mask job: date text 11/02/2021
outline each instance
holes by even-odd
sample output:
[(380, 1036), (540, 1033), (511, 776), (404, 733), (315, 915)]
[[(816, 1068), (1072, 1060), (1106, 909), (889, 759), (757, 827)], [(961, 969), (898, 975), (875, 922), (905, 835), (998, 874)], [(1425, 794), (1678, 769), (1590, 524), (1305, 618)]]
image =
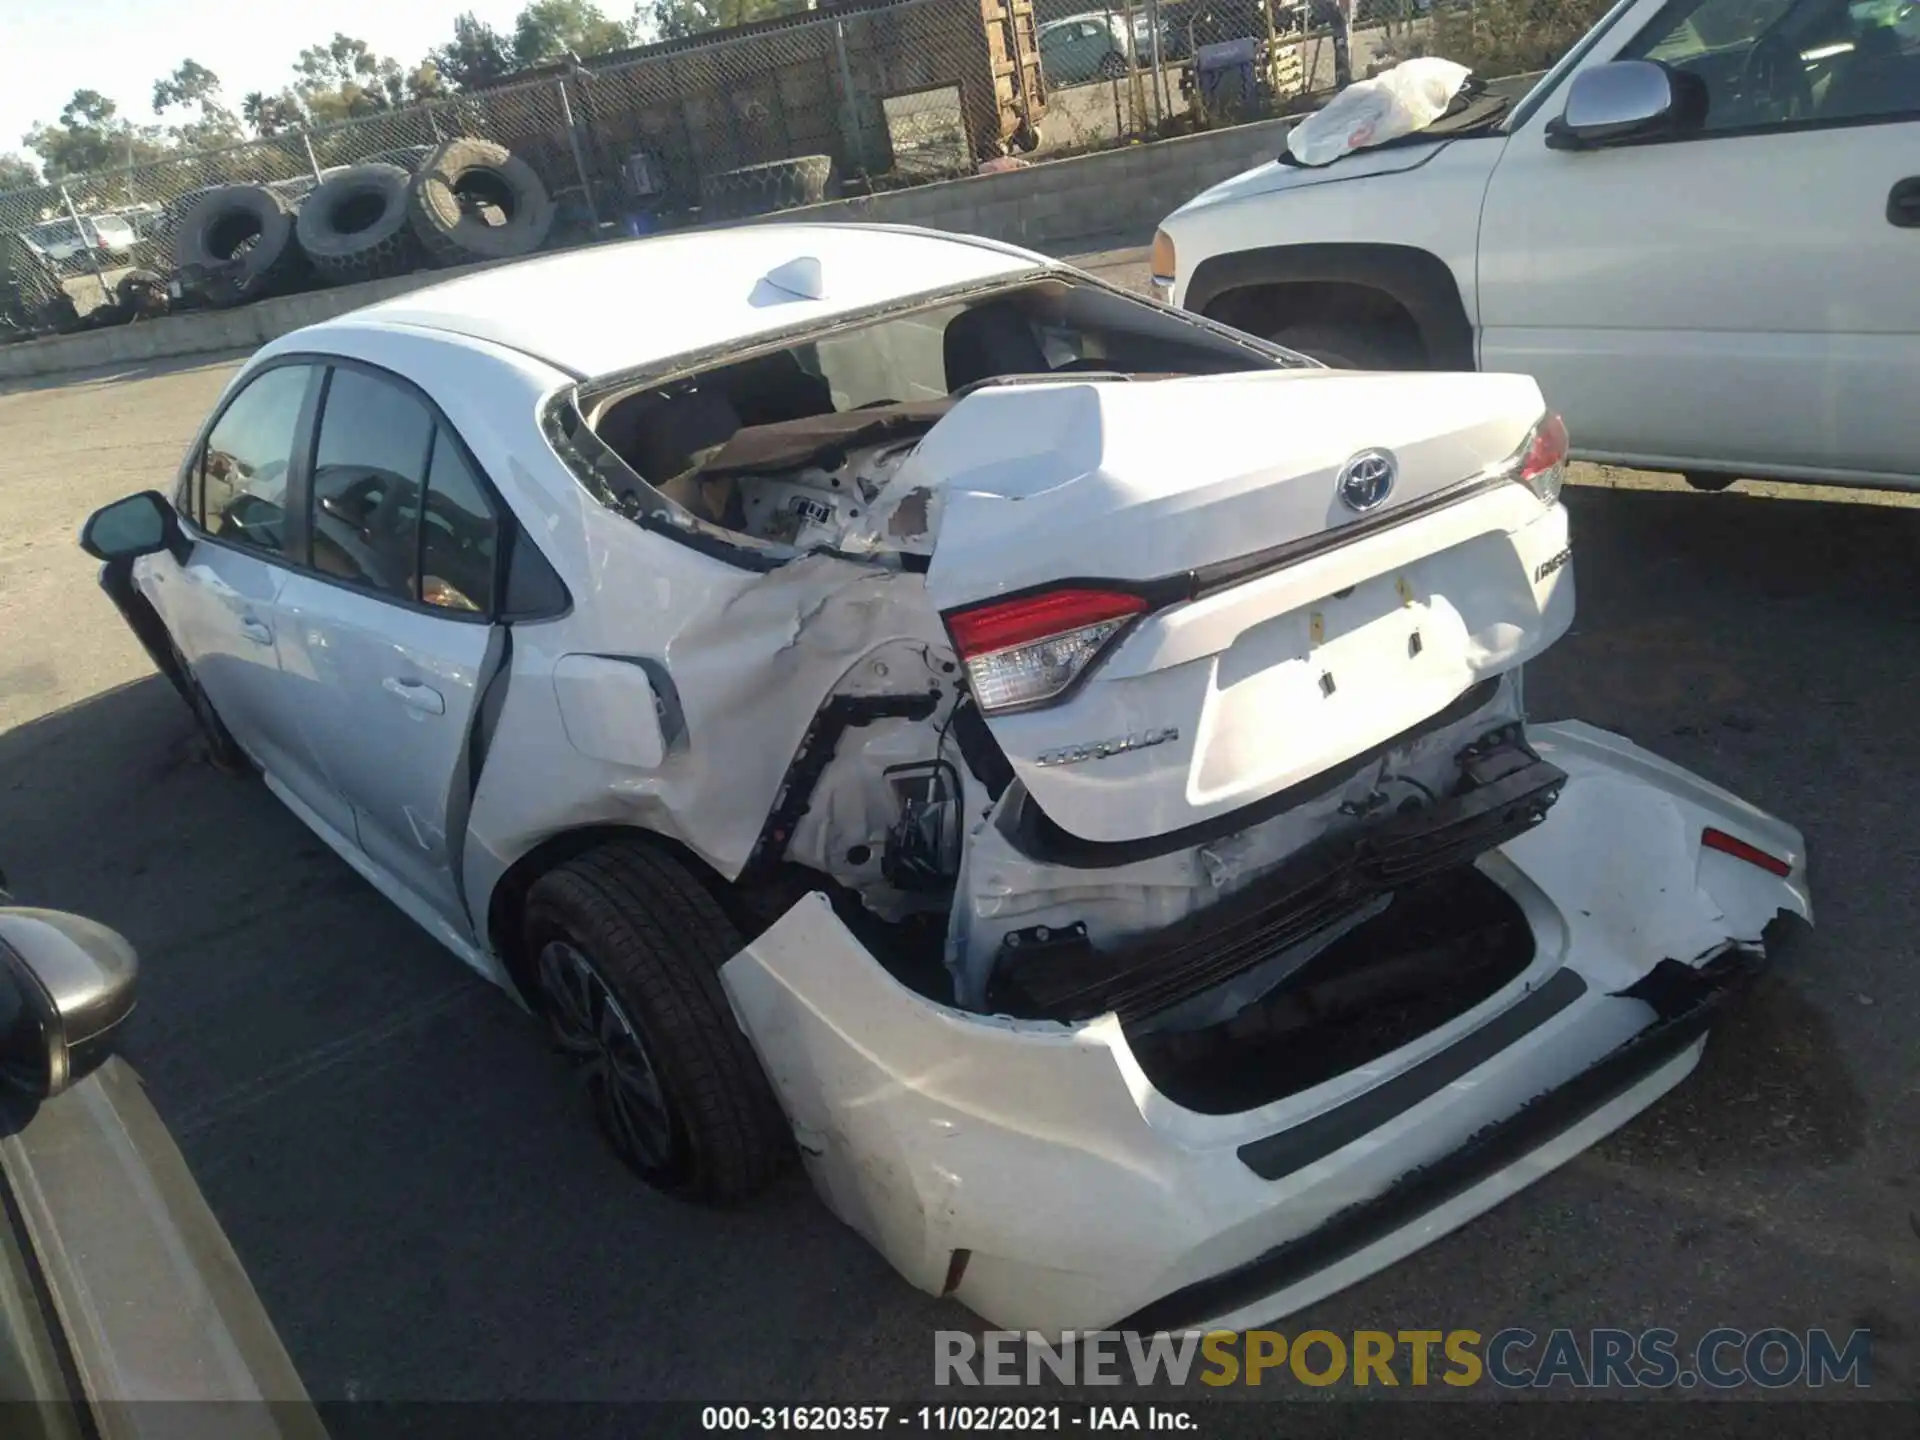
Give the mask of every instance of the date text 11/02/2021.
[(911, 1433), (1101, 1430), (1144, 1430), (1186, 1433), (1198, 1429), (1197, 1420), (1183, 1408), (1151, 1405), (1023, 1405), (953, 1404), (910, 1406), (869, 1405), (711, 1406), (702, 1408), (701, 1429), (708, 1431), (876, 1431), (905, 1430)]

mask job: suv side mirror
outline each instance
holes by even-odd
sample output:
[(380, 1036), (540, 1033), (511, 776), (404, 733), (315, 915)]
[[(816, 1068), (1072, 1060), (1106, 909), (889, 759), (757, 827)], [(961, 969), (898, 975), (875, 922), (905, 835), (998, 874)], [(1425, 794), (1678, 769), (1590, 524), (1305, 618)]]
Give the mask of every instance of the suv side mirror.
[(79, 544), (90, 555), (103, 561), (127, 560), (169, 549), (179, 555), (185, 540), (172, 505), (156, 491), (146, 491), (120, 499), (95, 512), (84, 525)]
[(21, 908), (0, 908), (0, 1078), (42, 1100), (59, 1094), (100, 1066), (110, 1056), (112, 1036), (133, 1009), (137, 959), (131, 945), (117, 933), (88, 919), (62, 912)]
[(1705, 89), (1697, 77), (1646, 59), (1609, 62), (1581, 71), (1572, 78), (1563, 114), (1546, 126), (1546, 145), (1556, 149), (1587, 149), (1680, 133), (1696, 128), (1705, 120)]

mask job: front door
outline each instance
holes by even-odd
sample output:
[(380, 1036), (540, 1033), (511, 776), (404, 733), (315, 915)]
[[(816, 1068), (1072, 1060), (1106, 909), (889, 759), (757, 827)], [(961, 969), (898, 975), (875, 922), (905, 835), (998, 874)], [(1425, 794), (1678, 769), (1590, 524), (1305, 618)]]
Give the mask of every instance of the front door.
[(183, 565), (161, 556), (151, 570), (153, 601), (194, 674), (235, 740), (267, 773), (339, 829), (347, 819), (315, 771), (296, 719), (301, 697), (287, 692), (278, 661), (276, 604), (293, 562), (288, 489), (295, 439), (322, 372), (306, 363), (270, 367), (254, 377), (225, 405), (194, 461), (181, 500), (187, 532), (195, 542)]
[[(1579, 454), (1662, 467), (1870, 479), (1915, 475), (1920, 464), (1920, 221), (1920, 15), (1906, 0), (1676, 0), (1604, 38), (1587, 62), (1650, 58), (1698, 77), (1709, 100), (1704, 128), (1684, 137), (1584, 152), (1547, 149), (1545, 127), (1564, 107), (1565, 82), (1511, 137), (1489, 185), (1480, 233), (1481, 368), (1531, 373), (1566, 420)], [(1912, 192), (1910, 214), (1893, 202)]]

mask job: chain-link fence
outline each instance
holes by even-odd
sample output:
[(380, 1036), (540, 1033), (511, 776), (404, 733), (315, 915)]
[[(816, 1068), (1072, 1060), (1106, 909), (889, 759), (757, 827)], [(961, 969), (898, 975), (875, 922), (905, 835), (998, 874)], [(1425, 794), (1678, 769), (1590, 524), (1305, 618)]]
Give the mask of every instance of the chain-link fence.
[[(838, 195), (867, 193), (1273, 115), (1424, 47), (1432, 0), (1358, 0), (1348, 48), (1338, 0), (846, 0), (838, 6), (558, 67), (441, 101), (0, 194), (0, 335), (123, 321), (177, 302), (233, 303), (300, 284), (355, 279), (409, 265), (487, 258), (535, 243), (562, 245), (786, 209)], [(440, 212), (418, 197), (423, 165), (447, 181)], [(327, 224), (297, 218), (320, 185), (330, 185)], [(540, 224), (492, 235), (515, 208), (537, 210)], [(494, 143), (500, 151), (463, 147), (453, 169), (440, 146), (463, 137)], [(248, 283), (180, 287), (224, 268)], [(235, 186), (258, 187), (247, 207), (223, 210)], [(409, 207), (428, 244), (414, 245), (397, 207)]]

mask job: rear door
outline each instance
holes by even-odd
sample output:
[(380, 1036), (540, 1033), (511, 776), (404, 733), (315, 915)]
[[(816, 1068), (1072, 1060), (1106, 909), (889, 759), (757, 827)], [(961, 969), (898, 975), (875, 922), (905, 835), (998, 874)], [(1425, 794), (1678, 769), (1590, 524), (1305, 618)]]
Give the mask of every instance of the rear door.
[(1895, 0), (1674, 0), (1606, 37), (1590, 61), (1649, 58), (1697, 76), (1709, 99), (1704, 129), (1675, 139), (1587, 151), (1549, 150), (1545, 126), (1564, 109), (1564, 85), (1508, 141), (1485, 198), (1479, 256), (1482, 369), (1531, 373), (1566, 420), (1577, 451), (1599, 457), (1755, 475), (1914, 476), (1920, 463), (1920, 247), (1920, 12)]
[(462, 443), (421, 393), (397, 375), (342, 362), (332, 369), (321, 400), (305, 517), (310, 540), (310, 567), (289, 577), (278, 598), (280, 661), (292, 688), (302, 695), (300, 726), (329, 783), (350, 809), (360, 846), (368, 858), (465, 935), (471, 932), (455, 875), (467, 804), (467, 745), (480, 690), (498, 661), (501, 640), (494, 627), (499, 515)]

